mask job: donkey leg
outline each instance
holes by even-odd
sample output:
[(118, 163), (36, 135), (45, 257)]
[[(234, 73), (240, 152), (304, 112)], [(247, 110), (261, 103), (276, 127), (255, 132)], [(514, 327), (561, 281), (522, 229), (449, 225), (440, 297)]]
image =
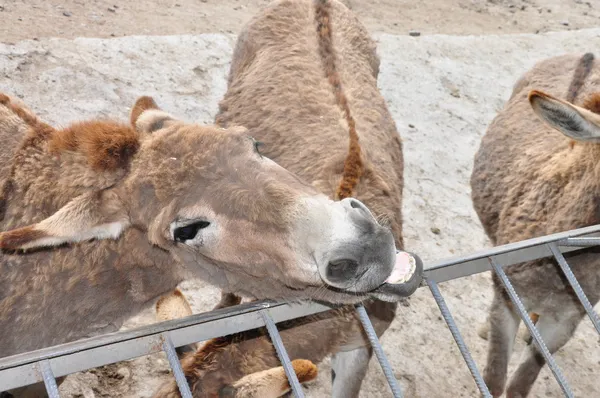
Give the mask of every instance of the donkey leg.
[[(481, 324), (477, 330), (477, 333), (479, 337), (485, 340), (488, 340), (490, 328), (490, 321), (488, 316), (485, 321), (485, 322)], [(523, 329), (523, 331), (518, 334), (520, 338), (528, 344), (530, 344), (532, 339), (527, 329)], [(539, 315), (535, 313), (531, 312), (529, 315), (531, 320), (534, 324), (537, 322)]]
[(489, 316), (487, 316), (485, 321), (481, 324), (480, 325), (477, 330), (477, 333), (479, 337), (485, 340), (488, 340), (490, 329), (490, 321)]
[[(553, 354), (569, 341), (582, 318), (583, 314), (581, 310), (575, 306), (569, 306), (569, 309), (562, 308), (560, 314), (556, 317), (542, 313), (537, 323), (536, 327), (551, 354)], [(512, 378), (507, 389), (507, 397), (512, 398), (525, 398), (529, 393), (542, 368), (546, 362), (543, 356), (535, 344), (531, 344), (526, 347), (524, 352), (522, 361)]]
[(484, 370), (484, 379), (491, 393), (495, 397), (500, 397), (503, 392), (507, 377), (508, 364), (516, 335), (520, 321), (518, 314), (514, 311), (512, 307), (506, 300), (501, 292), (496, 289), (490, 312), (490, 322), (489, 345), (486, 368)]
[[(372, 353), (372, 349), (367, 339), (362, 326), (355, 312), (353, 321), (347, 324), (346, 328), (355, 330), (347, 335), (347, 341), (332, 357), (332, 396), (335, 398), (350, 397), (358, 397), (362, 382), (366, 374)], [(381, 337), (389, 327), (394, 320), (398, 303), (391, 303), (378, 300), (368, 300), (364, 304), (373, 327), (376, 333), (377, 337)]]
[(360, 347), (350, 351), (341, 351), (334, 354), (332, 358), (332, 376), (333, 380), (332, 395), (333, 398), (349, 398), (358, 397), (362, 382), (366, 374), (369, 362), (372, 355), (372, 349), (369, 347)]

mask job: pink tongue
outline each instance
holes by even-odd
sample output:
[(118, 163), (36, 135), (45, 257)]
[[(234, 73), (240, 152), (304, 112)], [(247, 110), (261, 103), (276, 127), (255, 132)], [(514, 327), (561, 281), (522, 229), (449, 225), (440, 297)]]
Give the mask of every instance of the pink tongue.
[(400, 280), (408, 274), (411, 270), (411, 257), (408, 253), (404, 252), (399, 252), (396, 256), (396, 260), (394, 268), (391, 274), (386, 281), (386, 283), (395, 283), (392, 281), (396, 281)]

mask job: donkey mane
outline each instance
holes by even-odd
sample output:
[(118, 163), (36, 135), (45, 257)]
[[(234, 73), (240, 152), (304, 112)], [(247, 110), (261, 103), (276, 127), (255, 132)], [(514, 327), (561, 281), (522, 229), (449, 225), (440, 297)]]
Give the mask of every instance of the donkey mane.
[[(570, 84), (568, 89), (567, 100), (568, 102), (575, 103), (580, 92), (580, 91), (589, 75), (593, 66), (594, 60), (594, 53), (586, 53), (581, 57), (575, 70)], [(582, 107), (595, 113), (600, 115), (600, 92), (595, 92), (588, 95), (581, 103)]]
[(317, 25), (317, 31), (319, 38), (319, 52), (323, 65), (325, 75), (332, 87), (336, 102), (344, 114), (349, 130), (349, 151), (344, 163), (344, 168), (341, 180), (336, 192), (337, 199), (340, 200), (352, 196), (355, 188), (364, 172), (358, 135), (356, 129), (355, 121), (351, 113), (336, 64), (336, 55), (333, 46), (330, 12), (331, 6), (328, 0), (315, 0), (315, 18)]
[(572, 103), (576, 100), (583, 85), (590, 72), (593, 65), (594, 57), (593, 53), (586, 53), (581, 57), (575, 70), (571, 81), (567, 91), (567, 95), (566, 100)]
[[(593, 53), (588, 52), (581, 57), (573, 73), (573, 76), (568, 88), (567, 93), (566, 100), (571, 103), (575, 103), (584, 84), (591, 71), (595, 58)], [(600, 93), (591, 93), (582, 103), (582, 107), (600, 115)], [(575, 140), (570, 140), (569, 145), (572, 150), (577, 143)]]
[(57, 131), (52, 135), (47, 147), (51, 153), (59, 154), (66, 151), (78, 152), (84, 156), (92, 169), (99, 171), (111, 171), (124, 168), (129, 164), (132, 157), (137, 151), (140, 145), (138, 133), (128, 125), (110, 121), (88, 121), (73, 124), (65, 129)]

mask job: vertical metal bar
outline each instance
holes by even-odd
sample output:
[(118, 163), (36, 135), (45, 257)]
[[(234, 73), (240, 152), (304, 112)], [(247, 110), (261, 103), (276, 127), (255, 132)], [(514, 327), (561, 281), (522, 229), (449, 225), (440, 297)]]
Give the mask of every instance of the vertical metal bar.
[(271, 340), (275, 348), (277, 354), (283, 367), (294, 395), (297, 398), (304, 398), (304, 395), (302, 387), (293, 368), (292, 364), (282, 341), (281, 337), (273, 320), (267, 309), (265, 309), (260, 311)]
[(573, 273), (564, 256), (555, 242), (548, 245), (553, 254), (580, 301), (597, 331), (600, 335), (600, 319), (584, 292)]
[(52, 371), (48, 360), (41, 360), (38, 364), (43, 380), (49, 398), (60, 398), (57, 384)]
[(384, 353), (375, 331), (363, 305), (357, 303), (356, 308), (359, 317), (367, 336), (379, 362), (390, 387), (393, 395), (396, 398), (402, 398), (402, 393), (398, 381), (393, 373), (392, 368)]
[(511, 300), (516, 307), (530, 334), (533, 338), (538, 348), (541, 352), (554, 375), (554, 376), (566, 397), (573, 398), (574, 396), (567, 382), (552, 355), (549, 351), (537, 329), (534, 325), (521, 301), (518, 296), (507, 276), (500, 265), (495, 260), (493, 257), (487, 257), (493, 269), (500, 279), (506, 290)]
[(191, 391), (177, 355), (175, 348), (172, 342), (168, 333), (162, 333), (161, 336), (163, 341), (162, 346), (163, 350), (166, 354), (169, 363), (175, 377), (175, 379), (182, 397), (183, 398), (192, 398)]
[(492, 398), (492, 396), (480, 373), (462, 336), (444, 299), (435, 281), (427, 279), (426, 281), (434, 298), (447, 325), (475, 381), (478, 388), (483, 396), (487, 398)]

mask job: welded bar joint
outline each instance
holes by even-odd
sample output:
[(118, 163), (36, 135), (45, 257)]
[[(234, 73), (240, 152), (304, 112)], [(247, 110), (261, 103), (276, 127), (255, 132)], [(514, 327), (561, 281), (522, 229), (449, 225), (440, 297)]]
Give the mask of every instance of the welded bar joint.
[(475, 381), (478, 388), (483, 396), (487, 398), (492, 398), (492, 396), (472, 357), (470, 352), (446, 303), (435, 281), (426, 279), (426, 282), (452, 335)]
[(263, 319), (268, 332), (287, 377), (293, 393), (296, 398), (304, 398), (303, 390), (295, 372), (280, 335), (268, 309), (260, 310), (260, 313)]
[(363, 305), (357, 303), (356, 308), (358, 315), (366, 334), (378, 360), (390, 387), (392, 393), (395, 398), (401, 398), (402, 394), (401, 389), (390, 364), (383, 350), (376, 333), (369, 318)]
[(548, 349), (539, 332), (533, 323), (507, 276), (500, 265), (496, 263), (495, 259), (493, 257), (489, 257), (489, 262), (493, 269), (500, 279), (510, 299), (516, 307), (519, 314), (538, 348), (541, 352), (545, 359), (554, 376), (564, 393), (568, 398), (573, 398), (574, 396), (569, 386), (560, 369)]
[(562, 270), (572, 287), (584, 308), (597, 331), (600, 335), (600, 319), (584, 292), (563, 255), (559, 249), (557, 243), (550, 243), (549, 247)]
[(172, 370), (178, 387), (181, 394), (182, 398), (192, 398), (191, 391), (177, 355), (175, 348), (168, 333), (161, 334), (162, 343), (162, 347), (167, 357), (169, 363)]
[(49, 398), (59, 398), (60, 396), (55, 378), (48, 360), (43, 360), (38, 363), (39, 369), (42, 376), (45, 387)]

